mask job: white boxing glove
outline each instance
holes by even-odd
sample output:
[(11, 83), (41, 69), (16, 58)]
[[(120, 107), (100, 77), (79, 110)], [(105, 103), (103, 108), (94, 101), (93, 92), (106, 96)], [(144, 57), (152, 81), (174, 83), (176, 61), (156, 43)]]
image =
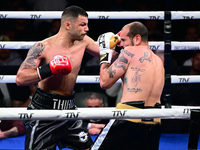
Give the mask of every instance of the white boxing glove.
[(117, 44), (120, 40), (120, 39), (119, 35), (115, 35), (115, 34), (111, 32), (106, 32), (108, 33), (105, 33), (99, 36), (97, 42), (99, 46), (100, 56), (100, 64), (103, 63), (111, 63), (111, 62), (113, 51), (115, 48)]

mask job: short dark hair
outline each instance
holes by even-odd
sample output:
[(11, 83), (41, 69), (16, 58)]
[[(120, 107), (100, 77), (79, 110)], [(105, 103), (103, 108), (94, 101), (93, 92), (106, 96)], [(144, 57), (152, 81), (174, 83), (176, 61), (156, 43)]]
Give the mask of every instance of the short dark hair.
[(200, 54), (200, 51), (198, 50), (194, 50), (193, 52), (193, 56), (191, 57), (194, 57), (198, 54)]
[(78, 6), (73, 5), (71, 6), (70, 6), (66, 8), (65, 9), (62, 14), (62, 16), (65, 16), (74, 18), (78, 18), (79, 15), (83, 16), (88, 17), (88, 15), (86, 11), (80, 7)]
[(148, 42), (148, 31), (145, 25), (140, 22), (134, 22), (130, 24), (129, 32), (128, 32), (127, 36), (128, 36), (132, 39), (138, 34), (141, 36), (142, 40), (143, 41)]
[(86, 99), (86, 100), (91, 99), (100, 99), (102, 102), (103, 104), (103, 99), (101, 95), (97, 93), (93, 93), (89, 95), (88, 95)]

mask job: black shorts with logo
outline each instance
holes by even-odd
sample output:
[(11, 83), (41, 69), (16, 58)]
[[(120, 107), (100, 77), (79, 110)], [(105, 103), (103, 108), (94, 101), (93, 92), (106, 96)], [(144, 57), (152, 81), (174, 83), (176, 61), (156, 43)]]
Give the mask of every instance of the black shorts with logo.
[[(64, 120), (60, 121), (52, 120), (31, 120), (26, 123), (26, 127), (27, 129), (26, 133), (25, 146), (25, 150), (56, 150), (56, 145), (63, 148), (66, 147), (77, 149), (83, 149), (90, 148), (93, 143), (93, 142), (88, 132), (83, 128), (82, 127), (82, 121), (80, 120)], [(37, 88), (36, 92), (33, 97), (32, 101), (29, 105), (27, 109), (29, 110), (36, 109), (55, 109), (57, 110), (76, 109), (76, 107), (74, 103), (75, 98), (74, 94), (65, 96), (50, 92), (45, 91), (39, 88)]]
[[(160, 119), (141, 119), (123, 120), (119, 120), (111, 119), (110, 121), (104, 128), (101, 132), (96, 139), (94, 144), (91, 150), (144, 150), (158, 150), (159, 148), (159, 142), (161, 134), (161, 128)], [(132, 101), (134, 102), (120, 103), (117, 105), (116, 109), (146, 109), (157, 108), (161, 108), (159, 104), (156, 104), (155, 107), (144, 107), (144, 101)]]

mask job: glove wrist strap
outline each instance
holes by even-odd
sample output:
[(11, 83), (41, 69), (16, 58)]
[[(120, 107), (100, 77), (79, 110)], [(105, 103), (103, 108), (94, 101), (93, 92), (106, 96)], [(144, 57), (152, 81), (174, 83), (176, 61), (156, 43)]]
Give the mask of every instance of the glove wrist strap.
[(112, 56), (113, 52), (113, 50), (107, 49), (105, 50), (100, 52), (100, 64), (105, 63), (111, 63)]
[(40, 66), (37, 68), (37, 72), (40, 79), (41, 80), (42, 80), (49, 77), (53, 75), (50, 68), (49, 64), (45, 64), (47, 65)]

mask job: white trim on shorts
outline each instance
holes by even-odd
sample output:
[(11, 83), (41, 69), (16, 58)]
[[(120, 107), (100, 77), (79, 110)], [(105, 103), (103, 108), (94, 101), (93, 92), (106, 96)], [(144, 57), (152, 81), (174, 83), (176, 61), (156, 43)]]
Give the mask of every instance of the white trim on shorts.
[(36, 128), (39, 124), (39, 120), (36, 120), (36, 122), (32, 129), (31, 134), (30, 140), (29, 143), (29, 150), (32, 150), (32, 147), (34, 135)]
[(91, 149), (92, 150), (98, 150), (101, 145), (103, 142), (103, 141), (105, 138), (111, 127), (115, 120), (116, 119), (111, 119), (109, 122), (99, 135), (96, 140), (94, 144)]

